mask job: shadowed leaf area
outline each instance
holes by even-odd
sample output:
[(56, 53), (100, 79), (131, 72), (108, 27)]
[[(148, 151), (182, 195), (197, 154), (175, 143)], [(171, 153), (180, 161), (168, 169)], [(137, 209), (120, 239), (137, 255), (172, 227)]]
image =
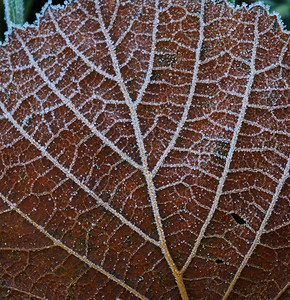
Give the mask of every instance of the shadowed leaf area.
[(0, 46), (0, 299), (11, 299), (287, 299), (289, 295), (289, 244), (287, 237), (289, 230), (289, 34), (282, 29), (278, 20), (259, 5), (235, 9), (223, 1), (152, 1), (110, 1), (76, 0), (61, 7), (47, 6), (37, 25), (14, 29), (5, 44)]

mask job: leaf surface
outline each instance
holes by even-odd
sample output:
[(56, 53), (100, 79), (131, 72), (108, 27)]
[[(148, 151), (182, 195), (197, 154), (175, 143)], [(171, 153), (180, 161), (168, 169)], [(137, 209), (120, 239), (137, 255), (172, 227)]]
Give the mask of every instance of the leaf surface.
[(37, 25), (14, 29), (8, 42), (0, 48), (0, 255), (1, 295), (13, 299), (286, 299), (289, 279), (289, 244), (287, 238), (289, 226), (289, 34), (282, 30), (275, 16), (269, 16), (265, 9), (257, 5), (235, 10), (222, 1), (107, 1), (77, 0), (60, 7), (47, 6)]

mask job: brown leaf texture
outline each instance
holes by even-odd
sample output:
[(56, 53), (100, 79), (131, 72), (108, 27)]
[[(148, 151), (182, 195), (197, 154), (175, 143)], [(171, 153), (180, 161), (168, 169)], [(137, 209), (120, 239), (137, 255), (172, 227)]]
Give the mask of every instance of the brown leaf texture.
[(11, 299), (287, 299), (289, 278), (289, 164), (289, 34), (282, 30), (277, 18), (258, 5), (233, 10), (226, 2), (169, 0), (149, 1), (109, 1), (77, 0), (60, 7), (47, 5), (37, 24), (13, 29), (8, 41), (0, 47), (0, 286), (2, 298)]

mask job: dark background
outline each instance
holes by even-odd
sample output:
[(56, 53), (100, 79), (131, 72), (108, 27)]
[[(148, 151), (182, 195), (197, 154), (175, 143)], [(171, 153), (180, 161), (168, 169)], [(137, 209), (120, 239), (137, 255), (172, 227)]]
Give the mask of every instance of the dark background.
[[(288, 30), (290, 29), (290, 0), (263, 0), (263, 2), (271, 7), (271, 11), (275, 11), (279, 12), (285, 25)], [(32, 23), (36, 20), (35, 14), (41, 11), (41, 9), (48, 0), (24, 0), (25, 10), (24, 15), (25, 13), (25, 21), (29, 21), (27, 22)], [(4, 33), (7, 29), (6, 24), (4, 18), (4, 11), (3, 0), (0, 0), (0, 41), (4, 39)], [(258, 1), (256, 0), (226, 0), (236, 5), (240, 5), (243, 3), (250, 4)], [(52, 0), (52, 4), (60, 4), (64, 3), (64, 0)]]

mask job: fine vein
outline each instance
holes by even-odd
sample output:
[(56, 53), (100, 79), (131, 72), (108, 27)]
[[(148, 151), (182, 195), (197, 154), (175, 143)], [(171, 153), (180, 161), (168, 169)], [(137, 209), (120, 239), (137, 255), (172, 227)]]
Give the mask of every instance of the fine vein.
[[(120, 70), (116, 52), (109, 34), (105, 26), (100, 9), (99, 2), (98, 0), (96, 3), (96, 10), (98, 15), (99, 21), (100, 26), (106, 40), (114, 69), (116, 73), (118, 80), (119, 86), (123, 94), (128, 107), (130, 110), (132, 122), (134, 129), (137, 142), (143, 166), (143, 172), (147, 185), (150, 198), (155, 221), (159, 237), (160, 247), (174, 276), (179, 289), (182, 299), (187, 300), (188, 298), (184, 283), (182, 277), (173, 260), (167, 247), (165, 236), (163, 229), (161, 218), (159, 211), (156, 197), (155, 188), (153, 181), (153, 176), (149, 170), (144, 143), (139, 123), (137, 112), (133, 102), (130, 96), (126, 87)], [(157, 0), (155, 2), (155, 8), (156, 10), (154, 22), (153, 29), (157, 30), (158, 19), (159, 15), (159, 11), (158, 7), (159, 1)]]
[(236, 146), (237, 141), (245, 115), (246, 111), (248, 105), (249, 97), (254, 79), (255, 73), (255, 62), (256, 54), (258, 43), (258, 26), (259, 14), (257, 14), (255, 22), (254, 38), (253, 45), (253, 49), (251, 59), (251, 67), (248, 81), (244, 96), (242, 101), (242, 105), (238, 120), (236, 124), (235, 128), (231, 142), (224, 169), (222, 175), (220, 179), (214, 200), (209, 213), (202, 227), (195, 244), (190, 254), (181, 271), (183, 274), (188, 267), (191, 261), (195, 255), (198, 248), (204, 235), (205, 231), (211, 220), (218, 205), (228, 173), (230, 170), (230, 165)]
[(129, 291), (133, 294), (141, 299), (147, 300), (148, 298), (141, 294), (137, 291), (119, 279), (102, 268), (91, 261), (86, 257), (79, 254), (64, 244), (59, 240), (55, 238), (45, 230), (42, 226), (38, 224), (29, 217), (18, 208), (10, 201), (0, 193), (0, 198), (7, 204), (23, 218), (26, 220), (36, 228), (48, 238), (56, 245), (63, 249), (68, 253), (74, 256), (85, 263), (90, 267), (96, 270), (104, 275), (109, 279), (112, 280)]
[(121, 158), (125, 160), (133, 166), (138, 169), (142, 169), (142, 167), (130, 158), (127, 154), (122, 151), (115, 145), (106, 137), (102, 134), (100, 132), (88, 119), (84, 117), (84, 116), (74, 105), (71, 100), (65, 97), (58, 89), (49, 79), (41, 69), (36, 62), (25, 44), (21, 37), (16, 33), (17, 36), (22, 45), (23, 48), (28, 57), (31, 64), (44, 81), (49, 87), (70, 110), (73, 111), (77, 118), (81, 121), (99, 138), (114, 151), (119, 154)]
[(144, 93), (149, 84), (152, 73), (154, 61), (156, 46), (156, 42), (157, 29), (159, 21), (158, 14), (158, 8), (157, 6), (156, 11), (155, 18), (153, 26), (152, 37), (152, 41), (150, 55), (149, 60), (148, 67), (145, 78), (144, 82), (137, 96), (135, 103), (134, 102), (135, 109), (142, 100)]
[[(48, 298), (38, 296), (38, 295), (30, 293), (30, 292), (16, 288), (16, 287), (4, 285), (5, 286), (1, 286), (2, 289), (5, 289), (15, 291), (21, 294), (23, 294), (29, 297), (30, 298), (34, 299), (35, 297), (35, 299), (48, 300)], [(9, 297), (8, 295), (7, 297)]]
[(79, 57), (93, 70), (102, 75), (106, 78), (111, 80), (115, 81), (117, 80), (116, 77), (115, 77), (111, 75), (99, 68), (84, 55), (71, 43), (69, 39), (66, 35), (60, 28), (54, 17), (50, 7), (48, 10), (51, 20), (53, 23), (57, 31), (55, 32), (59, 33), (64, 40), (68, 47)]
[(289, 281), (284, 287), (285, 288), (281, 289), (277, 296), (272, 300), (276, 300), (280, 299), (280, 298), (283, 294), (283, 293), (287, 291), (290, 286), (290, 285)]
[(276, 190), (269, 207), (261, 225), (249, 250), (245, 256), (236, 273), (230, 285), (223, 298), (223, 300), (226, 300), (230, 294), (236, 283), (236, 282), (240, 276), (240, 275), (247, 263), (259, 242), (261, 237), (264, 232), (264, 229), (272, 213), (279, 196), (282, 189), (283, 185), (288, 177), (289, 176), (290, 160), (289, 158), (283, 174), (279, 181), (279, 183), (276, 188)]
[(199, 38), (197, 45), (195, 62), (193, 72), (192, 81), (189, 94), (188, 97), (182, 117), (172, 138), (168, 146), (165, 150), (164, 152), (157, 163), (152, 172), (153, 176), (155, 176), (166, 158), (174, 146), (179, 135), (187, 119), (188, 114), (192, 101), (195, 91), (196, 85), (198, 78), (198, 74), (200, 62), (200, 57), (204, 35), (204, 26), (205, 26), (203, 18), (204, 18), (204, 1), (202, 0), (201, 3), (200, 21)]
[(124, 224), (125, 224), (141, 236), (147, 241), (157, 246), (159, 246), (158, 242), (151, 238), (146, 234), (139, 228), (129, 221), (121, 214), (114, 210), (110, 205), (103, 201), (91, 190), (85, 185), (67, 169), (56, 160), (43, 146), (36, 141), (24, 130), (22, 126), (19, 125), (13, 117), (7, 110), (3, 103), (0, 101), (0, 107), (3, 111), (6, 117), (21, 134), (24, 137), (33, 145), (48, 159), (53, 163), (53, 165), (63, 172), (65, 175), (73, 181), (92, 197), (97, 201), (97, 203), (106, 209), (111, 213), (117, 217)]

